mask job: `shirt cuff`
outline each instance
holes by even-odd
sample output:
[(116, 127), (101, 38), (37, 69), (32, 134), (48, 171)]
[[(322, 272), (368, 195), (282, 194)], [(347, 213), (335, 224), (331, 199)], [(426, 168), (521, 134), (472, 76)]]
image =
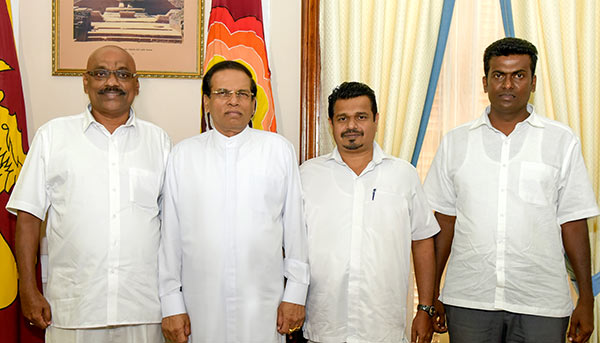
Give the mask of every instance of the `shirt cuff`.
[(308, 288), (309, 285), (287, 280), (282, 301), (296, 304), (301, 305), (305, 305)]
[(186, 313), (186, 309), (182, 293), (180, 292), (171, 294), (165, 295), (161, 297), (161, 304), (162, 316), (163, 318), (179, 314)]

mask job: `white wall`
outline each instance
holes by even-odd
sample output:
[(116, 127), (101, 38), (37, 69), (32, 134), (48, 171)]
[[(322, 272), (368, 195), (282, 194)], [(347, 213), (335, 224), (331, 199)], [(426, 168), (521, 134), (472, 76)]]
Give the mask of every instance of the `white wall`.
[[(28, 129), (30, 141), (38, 128), (50, 119), (63, 115), (80, 113), (88, 102), (87, 97), (83, 91), (81, 77), (51, 76), (52, 68), (51, 60), (52, 56), (52, 1), (20, 0), (19, 28), (20, 34), (19, 53), (27, 113)], [(290, 140), (298, 152), (299, 140), (300, 86), (300, 45), (301, 5), (299, 1), (272, 1), (270, 5), (269, 49), (278, 132)], [(155, 123), (167, 131), (175, 143), (199, 132), (200, 122), (200, 106), (201, 80), (150, 79), (142, 77), (140, 92), (133, 105), (140, 117)], [(206, 0), (205, 7), (209, 11), (210, 0)]]

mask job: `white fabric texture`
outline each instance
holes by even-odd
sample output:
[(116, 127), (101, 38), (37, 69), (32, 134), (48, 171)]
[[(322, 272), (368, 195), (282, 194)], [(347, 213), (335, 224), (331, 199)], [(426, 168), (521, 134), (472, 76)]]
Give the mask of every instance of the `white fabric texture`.
[(510, 135), (506, 136), (489, 124), (489, 106), (480, 118), (450, 131), (444, 138), (427, 177), (424, 187), (432, 207), (437, 212), (457, 217), (453, 242), (443, 291), (440, 298), (445, 304), (487, 310), (504, 310), (517, 313), (555, 317), (570, 316), (573, 309), (566, 273), (560, 225), (566, 222), (597, 216), (599, 212), (583, 160), (579, 140), (567, 126), (536, 114), (532, 105), (528, 105), (529, 117), (518, 124)]
[[(188, 312), (191, 322), (191, 342), (278, 342), (285, 338), (276, 332), (277, 309), (281, 300), (304, 305), (309, 279), (306, 238), (299, 173), (292, 145), (278, 134), (247, 128), (235, 136), (225, 137), (215, 129), (183, 141), (175, 147), (169, 159), (165, 180), (162, 236), (159, 257), (159, 278), (163, 317)], [(288, 280), (284, 292), (284, 276)], [(282, 248), (286, 251), (284, 260)]]
[(45, 343), (105, 343), (109, 342), (128, 343), (162, 343), (164, 340), (160, 324), (146, 324), (142, 325), (134, 325), (118, 326), (106, 328), (78, 329), (61, 329), (54, 326), (51, 326), (46, 329)]
[(88, 108), (84, 113), (52, 120), (41, 127), (36, 134), (7, 207), (12, 212), (25, 211), (43, 220), (47, 216), (47, 231), (49, 262), (48, 282), (46, 296), (51, 306), (53, 325), (62, 328), (88, 328), (127, 324), (161, 323), (157, 275), (157, 255), (160, 235), (159, 200), (163, 177), (171, 142), (166, 133), (158, 127), (135, 117), (133, 109), (126, 124), (118, 128), (111, 134), (93, 118)]
[(301, 167), (301, 174), (309, 243), (309, 262), (311, 266), (311, 281), (307, 303), (307, 316), (303, 334), (310, 340), (321, 342), (399, 342), (406, 338), (405, 332), (407, 306), (408, 287), (412, 287), (410, 268), (412, 240), (421, 240), (435, 235), (439, 230), (415, 169), (406, 161), (384, 154), (380, 147), (374, 142), (373, 158), (359, 177), (344, 163), (336, 147), (332, 153), (305, 162)]

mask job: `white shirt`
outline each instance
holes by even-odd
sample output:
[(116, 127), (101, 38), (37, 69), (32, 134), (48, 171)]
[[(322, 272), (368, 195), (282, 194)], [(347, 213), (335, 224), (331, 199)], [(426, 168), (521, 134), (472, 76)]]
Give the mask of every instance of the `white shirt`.
[[(165, 180), (163, 212), (163, 227), (159, 257), (160, 292), (164, 317), (186, 312), (190, 315), (192, 341), (212, 343), (221, 342), (279, 342), (284, 338), (276, 332), (277, 310), (281, 300), (304, 305), (309, 279), (309, 271), (307, 261), (306, 230), (303, 217), (300, 181), (296, 159), (291, 144), (278, 134), (248, 128), (234, 136), (226, 138), (215, 129), (183, 141), (175, 147), (169, 159)], [(284, 293), (284, 275), (287, 281)], [(286, 251), (284, 260), (282, 248)]]
[(166, 163), (171, 144), (167, 134), (157, 126), (137, 118), (132, 109), (127, 122), (111, 134), (93, 118), (88, 109), (81, 114), (54, 119), (42, 126), (36, 134), (7, 207), (13, 213), (19, 210), (27, 212), (43, 220), (47, 216), (47, 228), (49, 263), (47, 298), (51, 307), (53, 325), (62, 328), (87, 328), (129, 324), (157, 323), (161, 322), (157, 275), (157, 255), (160, 235), (159, 200)]
[(529, 117), (518, 124), (508, 137), (492, 126), (488, 118), (489, 106), (480, 118), (450, 131), (444, 138), (437, 153), (424, 186), (431, 205), (435, 211), (457, 217), (444, 288), (440, 298), (443, 303), (463, 307), (490, 310), (503, 310), (525, 314), (558, 317), (569, 316), (573, 309), (566, 272), (560, 225), (567, 222), (597, 216), (599, 212), (583, 160), (579, 140), (567, 126), (536, 114), (532, 106), (528, 105)]
[(379, 146), (374, 142), (373, 158), (359, 176), (344, 163), (337, 148), (330, 154), (309, 160), (301, 166), (301, 174), (308, 234), (311, 281), (307, 302), (307, 315), (304, 332), (307, 339), (318, 342), (402, 342), (406, 341), (405, 330), (408, 288), (412, 287), (410, 269), (412, 240), (422, 240), (435, 235), (439, 230), (415, 169), (408, 162), (384, 154)]

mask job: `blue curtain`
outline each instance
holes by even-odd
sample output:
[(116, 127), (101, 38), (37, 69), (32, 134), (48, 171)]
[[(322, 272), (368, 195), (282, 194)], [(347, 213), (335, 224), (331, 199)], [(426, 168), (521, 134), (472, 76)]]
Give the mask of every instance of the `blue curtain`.
[(416, 167), (419, 156), (425, 135), (436, 90), (448, 36), (455, 2), (454, 0), (444, 0), (436, 48), (430, 79), (428, 86), (425, 103), (420, 123), (416, 142), (413, 154), (410, 162)]
[(511, 0), (499, 0), (501, 10), (504, 29), (506, 37), (515, 37), (514, 23), (513, 19), (511, 3)]

